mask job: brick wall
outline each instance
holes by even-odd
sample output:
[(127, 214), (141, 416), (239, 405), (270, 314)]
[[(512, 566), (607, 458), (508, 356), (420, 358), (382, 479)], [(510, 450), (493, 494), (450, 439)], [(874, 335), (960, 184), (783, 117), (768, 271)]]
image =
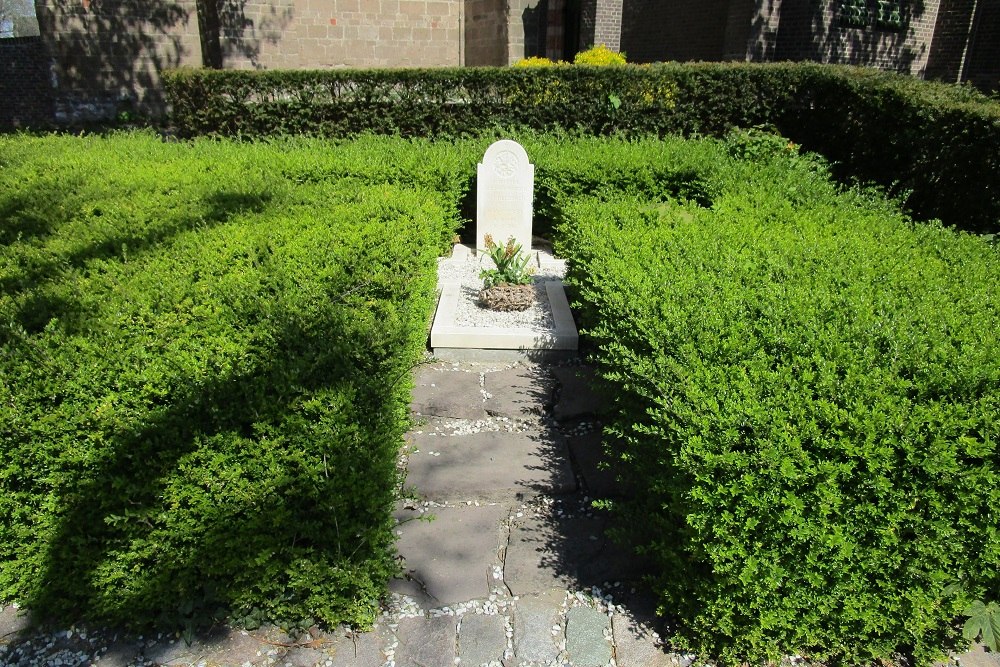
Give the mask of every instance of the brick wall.
[[(667, 60), (811, 60), (871, 65), (905, 72), (957, 79), (963, 62), (967, 77), (986, 89), (997, 87), (1000, 76), (1000, 2), (993, 0), (902, 0), (907, 12), (904, 32), (840, 26), (838, 0), (450, 0), (226, 0), (219, 5), (219, 40), (202, 43), (197, 0), (36, 0), (41, 37), (0, 41), (0, 72), (5, 73), (0, 111), (0, 123), (23, 123), (39, 114), (70, 122), (112, 116), (125, 107), (158, 114), (164, 108), (158, 73), (169, 67), (202, 65), (204, 60), (229, 68), (303, 68), (387, 66), (500, 65), (542, 53), (558, 59), (599, 42), (626, 52), (631, 62)], [(968, 49), (966, 36), (972, 23), (978, 26)], [(867, 0), (872, 11), (876, 0)]]
[(746, 59), (750, 61), (761, 62), (767, 62), (774, 61), (776, 56), (778, 32), (780, 26), (781, 8), (780, 2), (769, 2), (758, 2), (756, 7), (752, 11), (752, 16), (747, 44)]
[(903, 30), (886, 30), (875, 25), (875, 1), (868, 0), (868, 26), (852, 27), (841, 24), (839, 2), (831, 0), (818, 3), (782, 2), (775, 17), (773, 10), (766, 18), (772, 30), (776, 19), (777, 31), (773, 33), (774, 54), (768, 59), (781, 60), (810, 60), (820, 62), (865, 65), (917, 75), (923, 75), (931, 49), (931, 41), (938, 13), (939, 0), (925, 0), (919, 3), (902, 2), (904, 22)]
[(53, 102), (49, 71), (49, 60), (42, 40), (38, 37), (0, 38), (0, 127), (8, 128), (13, 127), (42, 126), (50, 124), (53, 116)]
[(566, 55), (567, 33), (566, 17), (567, 3), (574, 0), (547, 0), (547, 14), (545, 36), (545, 56), (553, 60), (562, 60)]
[(727, 23), (729, 15), (729, 0), (624, 0), (622, 11), (622, 32), (620, 48), (626, 52), (629, 61), (636, 62), (707, 60), (721, 60), (725, 52)]
[(465, 65), (474, 66), (499, 66), (507, 64), (507, 47), (508, 37), (506, 0), (466, 0), (465, 9)]
[(723, 42), (723, 60), (734, 60), (743, 61), (748, 60), (752, 44), (755, 43), (755, 21), (757, 17), (755, 0), (730, 0)]

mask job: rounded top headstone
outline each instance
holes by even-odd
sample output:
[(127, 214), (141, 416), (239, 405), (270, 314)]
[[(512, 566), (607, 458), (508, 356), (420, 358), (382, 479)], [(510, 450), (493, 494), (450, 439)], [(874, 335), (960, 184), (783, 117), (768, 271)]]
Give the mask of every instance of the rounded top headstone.
[(527, 168), (529, 161), (526, 151), (522, 146), (513, 140), (503, 139), (494, 143), (487, 149), (483, 159), (483, 165), (490, 165), (495, 176), (504, 180), (513, 178)]

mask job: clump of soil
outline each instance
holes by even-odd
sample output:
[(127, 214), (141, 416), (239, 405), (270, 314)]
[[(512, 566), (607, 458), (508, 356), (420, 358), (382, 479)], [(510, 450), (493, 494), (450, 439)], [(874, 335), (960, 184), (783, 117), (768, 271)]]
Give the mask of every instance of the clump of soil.
[(501, 283), (489, 288), (479, 291), (479, 301), (484, 307), (497, 311), (524, 311), (534, 303), (534, 289), (531, 284), (521, 285), (506, 283)]

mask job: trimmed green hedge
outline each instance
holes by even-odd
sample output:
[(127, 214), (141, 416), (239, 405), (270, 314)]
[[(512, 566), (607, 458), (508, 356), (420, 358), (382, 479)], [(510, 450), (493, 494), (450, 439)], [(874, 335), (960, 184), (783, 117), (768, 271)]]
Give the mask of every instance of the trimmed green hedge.
[[(148, 134), (105, 138), (0, 137), (0, 599), (21, 601), (40, 619), (195, 627), (228, 613), (249, 626), (269, 618), (292, 624), (370, 624), (395, 565), (391, 510), (398, 486), (397, 456), (408, 419), (410, 369), (423, 352), (435, 285), (435, 261), (458, 223), (439, 201), (460, 199), (462, 186), (448, 170), (446, 152), (428, 145), (377, 139), (340, 146), (316, 142), (253, 146), (211, 141), (169, 145)], [(388, 182), (412, 160), (422, 162), (397, 184)], [(422, 179), (437, 180), (443, 191), (416, 185)], [(431, 153), (441, 158), (440, 170), (425, 161)]]
[[(337, 143), (296, 138), (260, 144), (202, 140), (169, 145), (147, 134), (100, 138), (0, 137), (0, 599), (17, 599), (50, 619), (195, 626), (227, 613), (238, 622), (367, 623), (393, 569), (390, 508), (398, 481), (395, 458), (406, 425), (409, 369), (423, 346), (433, 293), (434, 263), (459, 225), (458, 210), (490, 137), (452, 143), (371, 137)], [(932, 225), (914, 226), (881, 196), (868, 191), (838, 192), (822, 163), (781, 137), (736, 131), (717, 141), (518, 136), (537, 166), (539, 209), (559, 223), (584, 334), (602, 368), (613, 413), (611, 453), (622, 460), (635, 496), (621, 504), (622, 522), (661, 574), (654, 585), (685, 646), (728, 663), (789, 654), (857, 664), (909, 653), (923, 663), (955, 637), (954, 620), (970, 598), (1000, 599), (1000, 528), (990, 518), (1000, 499), (1000, 359), (997, 247)]]
[(617, 67), (479, 68), (414, 70), (244, 71), (178, 70), (164, 75), (174, 125), (181, 136), (210, 135), (251, 137), (303, 133), (339, 137), (369, 132), (445, 138), (496, 132), (498, 128), (628, 135), (723, 135), (732, 127), (774, 126), (784, 135), (833, 161), (839, 178), (872, 181), (906, 197), (907, 205), (919, 219), (937, 218), (966, 230), (1000, 231), (1000, 105), (970, 89), (927, 82), (866, 69), (812, 64), (675, 63), (662, 65)]
[[(1000, 599), (1000, 528), (994, 518), (1000, 494), (1000, 252), (983, 240), (930, 225), (915, 226), (878, 196), (860, 192), (838, 193), (820, 165), (777, 142), (737, 138), (715, 147), (717, 191), (710, 208), (658, 195), (606, 195), (564, 202), (561, 251), (568, 259), (582, 328), (607, 386), (609, 454), (621, 462), (623, 487), (635, 493), (617, 504), (621, 526), (656, 567), (654, 585), (680, 646), (730, 665), (797, 654), (818, 662), (862, 664), (908, 656), (926, 665), (957, 638), (956, 619), (970, 598)], [(728, 158), (750, 149), (759, 154), (753, 163)]]

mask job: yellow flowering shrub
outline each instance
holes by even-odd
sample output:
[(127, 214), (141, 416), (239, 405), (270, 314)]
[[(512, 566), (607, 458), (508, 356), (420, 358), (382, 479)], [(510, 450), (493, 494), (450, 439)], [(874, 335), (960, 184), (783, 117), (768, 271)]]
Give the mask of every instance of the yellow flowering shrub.
[(603, 66), (608, 66), (625, 65), (627, 61), (624, 53), (611, 50), (605, 45), (601, 44), (590, 49), (577, 53), (574, 59), (574, 64), (580, 65)]
[(522, 67), (526, 68), (533, 67), (547, 67), (567, 64), (562, 61), (554, 61), (545, 57), (535, 56), (531, 56), (518, 61), (513, 64), (514, 67)]

